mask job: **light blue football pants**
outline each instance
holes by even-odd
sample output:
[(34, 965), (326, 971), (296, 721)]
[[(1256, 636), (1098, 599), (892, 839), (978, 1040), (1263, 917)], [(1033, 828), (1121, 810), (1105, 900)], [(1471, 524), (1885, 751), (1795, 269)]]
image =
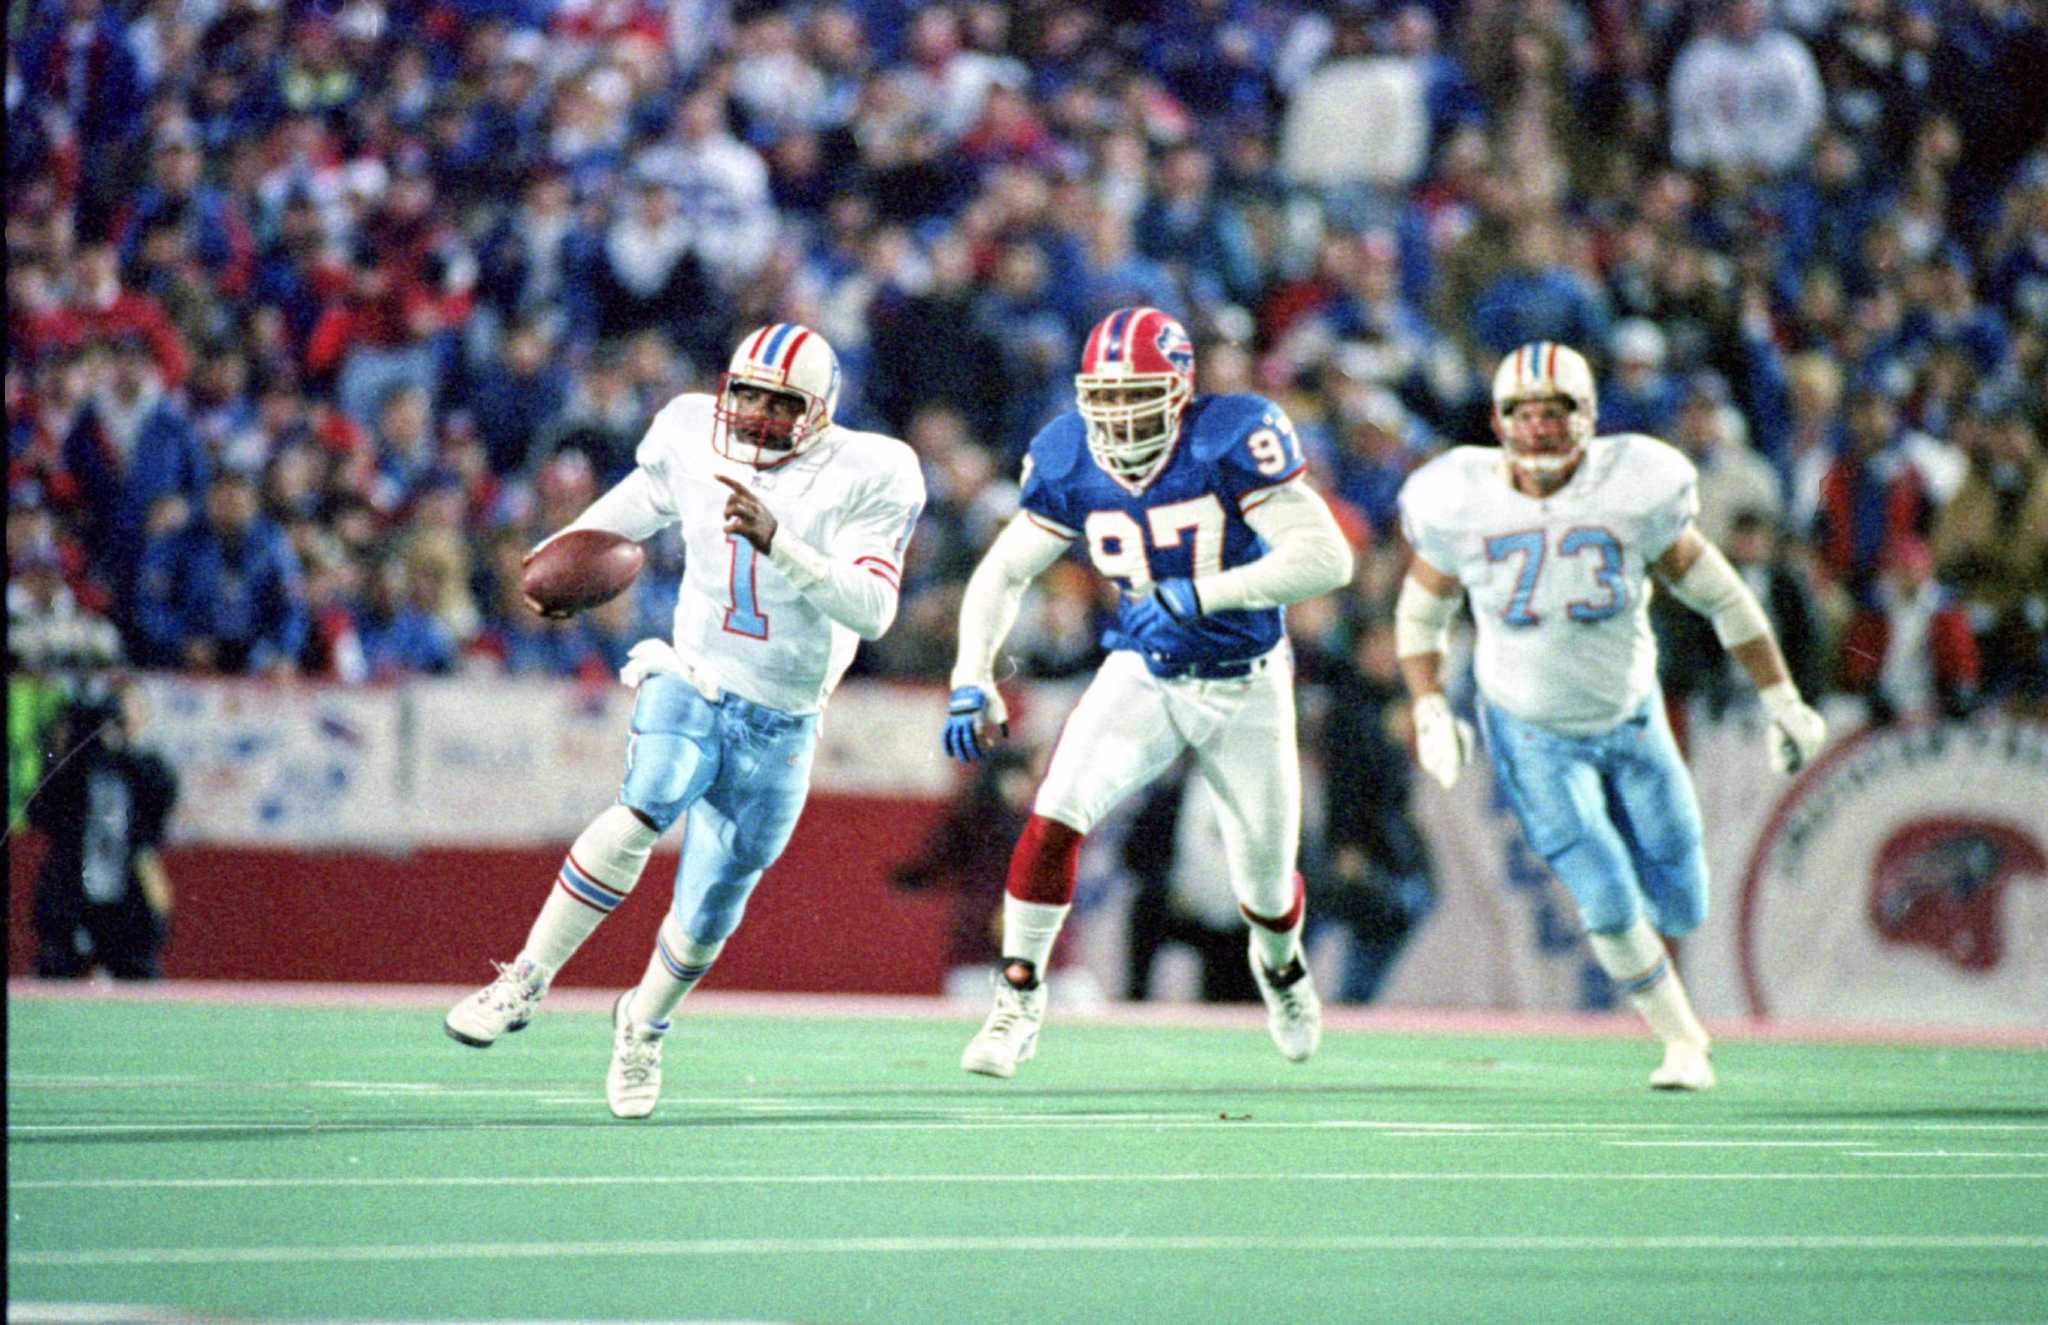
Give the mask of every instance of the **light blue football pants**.
[(1587, 930), (1607, 934), (1627, 929), (1644, 908), (1657, 931), (1675, 938), (1694, 930), (1706, 917), (1708, 897), (1702, 818), (1691, 779), (1676, 746), (1660, 696), (1653, 695), (1639, 712), (1605, 733), (1584, 737), (1565, 736), (1515, 718), (1481, 698), (1477, 707), (1493, 767), (1532, 851), (1546, 860), (1574, 897)]
[(785, 849), (805, 802), (817, 739), (818, 715), (795, 716), (727, 694), (714, 703), (680, 676), (658, 673), (641, 682), (636, 699), (619, 802), (647, 817), (660, 832), (684, 819), (684, 835), (672, 906), (688, 938), (703, 945), (723, 940), (739, 926), (749, 896), (765, 870)]

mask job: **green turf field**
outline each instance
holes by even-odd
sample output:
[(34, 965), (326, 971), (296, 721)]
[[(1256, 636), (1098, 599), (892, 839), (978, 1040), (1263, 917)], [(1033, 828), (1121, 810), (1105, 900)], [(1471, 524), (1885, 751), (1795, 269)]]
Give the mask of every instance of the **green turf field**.
[(1041, 1054), (1010, 1084), (965, 1076), (956, 1061), (972, 1022), (683, 1015), (667, 1053), (668, 1093), (653, 1120), (620, 1124), (602, 1103), (608, 1027), (601, 1012), (555, 1009), (490, 1051), (465, 1050), (441, 1036), (438, 1010), (142, 1004), (35, 997), (10, 1000), (8, 1057), (9, 1319), (32, 1303), (145, 1303), (224, 1318), (1175, 1322), (1448, 1321), (2048, 1321), (2048, 1053), (1723, 1041), (1720, 1090), (1697, 1098), (1652, 1094), (1642, 1084), (1656, 1054), (1645, 1040), (1333, 1032), (1310, 1064), (1285, 1064), (1260, 1031), (1049, 1023)]

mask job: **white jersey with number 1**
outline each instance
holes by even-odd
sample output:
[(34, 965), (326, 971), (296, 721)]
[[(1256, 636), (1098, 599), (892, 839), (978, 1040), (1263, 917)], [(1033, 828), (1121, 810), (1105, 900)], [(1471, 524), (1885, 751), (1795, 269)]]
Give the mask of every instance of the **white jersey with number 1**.
[(1530, 497), (1513, 487), (1502, 450), (1476, 446), (1456, 447), (1411, 474), (1401, 491), (1400, 504), (1405, 535), (1421, 560), (1460, 581), (1470, 600), (1477, 633), (1475, 672), (1481, 694), (1514, 717), (1568, 734), (1588, 735), (1607, 730), (1637, 711), (1656, 685), (1656, 649), (1648, 618), (1648, 570), (1698, 514), (1696, 469), (1684, 455), (1663, 441), (1636, 433), (1594, 438), (1569, 482), (1545, 498)]
[(726, 475), (752, 488), (786, 531), (836, 561), (853, 562), (894, 588), (900, 584), (904, 553), (925, 495), (916, 453), (896, 438), (835, 426), (780, 467), (762, 469), (718, 455), (711, 446), (714, 397), (685, 393), (657, 413), (635, 455), (661, 516), (680, 524), (687, 560), (674, 617), (674, 646), (714, 684), (751, 701), (793, 713), (817, 712), (853, 659), (859, 637), (815, 606), (742, 536), (724, 531), (724, 508), (731, 491), (716, 478)]

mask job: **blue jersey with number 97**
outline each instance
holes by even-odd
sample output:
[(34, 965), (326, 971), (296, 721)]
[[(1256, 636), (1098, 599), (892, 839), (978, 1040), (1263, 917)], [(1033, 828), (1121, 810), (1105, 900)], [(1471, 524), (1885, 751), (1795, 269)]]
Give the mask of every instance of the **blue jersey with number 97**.
[[(1133, 492), (1097, 465), (1088, 454), (1084, 422), (1078, 413), (1064, 414), (1046, 426), (1031, 442), (1020, 503), (1026, 515), (1043, 528), (1081, 543), (1095, 569), (1131, 595), (1166, 577), (1199, 578), (1258, 559), (1269, 549), (1244, 518), (1281, 484), (1296, 479), (1306, 468), (1299, 441), (1285, 412), (1270, 400), (1251, 394), (1197, 396), (1185, 413), (1169, 460), (1147, 486)], [(1277, 645), (1283, 630), (1281, 610), (1268, 608), (1209, 614), (1170, 632), (1147, 661), (1154, 671), (1255, 658)], [(1121, 610), (1118, 625), (1105, 633), (1103, 643), (1110, 649), (1136, 648), (1123, 629)]]

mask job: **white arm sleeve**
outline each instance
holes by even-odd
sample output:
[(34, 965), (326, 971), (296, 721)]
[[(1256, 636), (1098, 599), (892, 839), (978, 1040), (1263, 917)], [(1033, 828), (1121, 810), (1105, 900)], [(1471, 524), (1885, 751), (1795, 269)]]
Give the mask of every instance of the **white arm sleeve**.
[(1447, 630), (1458, 609), (1461, 595), (1456, 593), (1446, 596), (1435, 594), (1411, 575), (1404, 578), (1395, 606), (1395, 632), (1397, 657), (1409, 657), (1446, 652)]
[(778, 526), (770, 546), (769, 559), (800, 593), (827, 616), (867, 640), (878, 639), (893, 622), (900, 596), (893, 567), (871, 555), (849, 560), (834, 559)]
[(1269, 550), (1255, 561), (1197, 579), (1196, 587), (1203, 612), (1281, 607), (1342, 587), (1352, 577), (1352, 553), (1323, 499), (1303, 482), (1291, 481), (1272, 489), (1269, 497), (1244, 515), (1247, 524), (1266, 542)]
[(1020, 514), (1002, 530), (971, 576), (964, 592), (958, 635), (958, 650), (950, 682), (951, 688), (991, 683), (995, 656), (1014, 624), (1027, 586), (1066, 551), (1072, 542)]
[(900, 448), (896, 465), (879, 484), (867, 487), (827, 548), (820, 550), (779, 523), (768, 549), (768, 559), (812, 605), (865, 640), (876, 640), (890, 627), (897, 613), (904, 558), (926, 495), (921, 475), (908, 448)]
[(1769, 634), (1771, 629), (1758, 600), (1717, 547), (1703, 541), (1703, 550), (1684, 575), (1667, 584), (1673, 594), (1690, 609), (1709, 618), (1723, 647), (1731, 648)]
[(636, 542), (644, 540), (676, 520), (676, 513), (667, 503), (661, 486), (644, 468), (636, 468), (598, 498), (564, 529), (544, 540), (541, 546), (571, 529), (598, 529), (619, 534)]

